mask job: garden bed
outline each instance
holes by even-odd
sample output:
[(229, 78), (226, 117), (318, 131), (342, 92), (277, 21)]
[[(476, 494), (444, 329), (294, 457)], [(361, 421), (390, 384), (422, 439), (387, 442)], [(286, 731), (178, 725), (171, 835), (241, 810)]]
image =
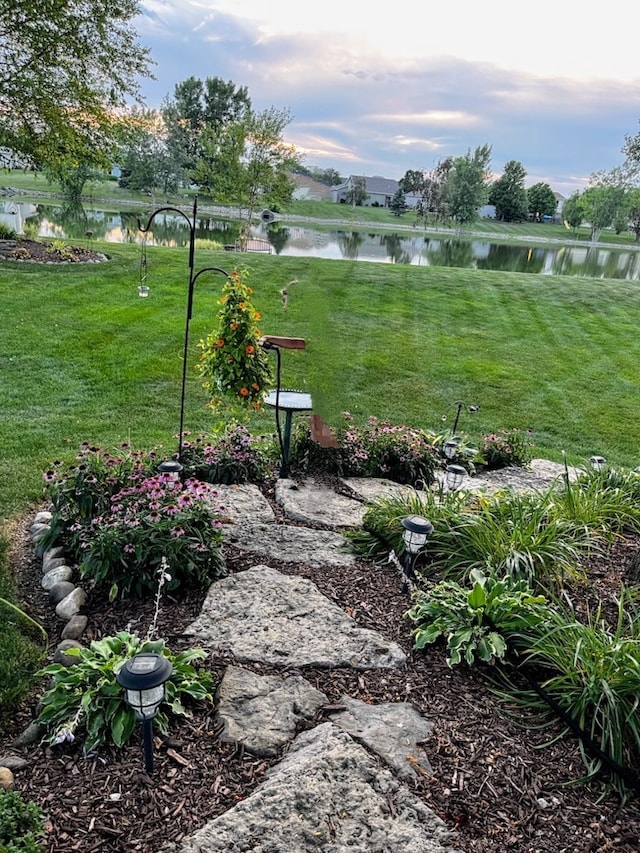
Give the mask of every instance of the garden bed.
[[(466, 851), (584, 853), (612, 850), (633, 853), (640, 847), (640, 806), (635, 795), (623, 806), (599, 785), (570, 785), (583, 771), (577, 744), (571, 737), (544, 749), (536, 749), (550, 734), (517, 727), (503, 715), (479, 668), (447, 667), (445, 650), (439, 643), (419, 653), (411, 651), (410, 625), (403, 616), (409, 604), (392, 569), (360, 563), (352, 570), (276, 565), (281, 572), (305, 575), (364, 627), (375, 629), (403, 646), (409, 657), (406, 669), (365, 672), (305, 669), (302, 674), (336, 704), (344, 693), (367, 702), (408, 701), (435, 723), (434, 735), (425, 746), (435, 773), (433, 777), (420, 776), (415, 792), (458, 833), (460, 848)], [(178, 841), (252, 792), (276, 760), (257, 759), (218, 740), (213, 705), (197, 706), (192, 717), (172, 724), (170, 740), (157, 744), (155, 776), (151, 780), (144, 772), (138, 733), (122, 751), (107, 749), (85, 760), (79, 747), (28, 747), (21, 751), (30, 766), (16, 773), (17, 788), (42, 806), (48, 820), (47, 851), (136, 851), (158, 853), (166, 841)], [(594, 592), (605, 599), (615, 595), (640, 549), (640, 540), (618, 541), (607, 558), (587, 562), (589, 583), (571, 593), (582, 608)], [(15, 530), (12, 563), (30, 613), (47, 625), (53, 644), (60, 626), (53, 623), (40, 586), (41, 570), (26, 533), (27, 519)], [(88, 631), (96, 639), (126, 628), (143, 634), (153, 617), (153, 602), (93, 600)], [(163, 598), (158, 631), (174, 651), (187, 646), (181, 631), (199, 612), (203, 593), (190, 593), (177, 599)], [(16, 735), (31, 721), (36, 697), (32, 697), (7, 725), (0, 742), (0, 753), (5, 753)], [(247, 568), (253, 561), (227, 548), (227, 562), (232, 572)], [(207, 664), (220, 677), (228, 661), (213, 657)], [(253, 667), (266, 675), (269, 667)]]

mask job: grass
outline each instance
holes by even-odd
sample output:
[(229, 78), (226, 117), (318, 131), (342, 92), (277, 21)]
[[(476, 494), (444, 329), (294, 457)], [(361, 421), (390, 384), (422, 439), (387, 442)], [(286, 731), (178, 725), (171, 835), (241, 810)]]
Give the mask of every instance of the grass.
[[(264, 333), (305, 337), (307, 350), (283, 354), (283, 386), (310, 390), (316, 410), (330, 423), (339, 423), (345, 409), (362, 421), (372, 414), (391, 421), (440, 431), (453, 421), (456, 399), (481, 406), (474, 416), (463, 413), (459, 428), (477, 442), (483, 433), (510, 427), (532, 428), (536, 454), (559, 460), (564, 449), (573, 464), (599, 452), (615, 464), (635, 467), (640, 439), (636, 380), (640, 343), (637, 337), (638, 289), (634, 282), (439, 268), (424, 268), (303, 258), (250, 255), (241, 260), (250, 267), (255, 304), (262, 314)], [(109, 447), (129, 439), (137, 448), (161, 444), (172, 453), (179, 416), (179, 394), (187, 280), (187, 251), (154, 247), (148, 250), (150, 298), (137, 299), (139, 250), (136, 246), (102, 246), (112, 259), (107, 264), (80, 266), (3, 263), (0, 267), (0, 295), (6, 320), (0, 345), (5, 378), (0, 389), (0, 437), (5, 475), (0, 483), (0, 518), (7, 518), (40, 495), (40, 475), (56, 457), (71, 458), (82, 440)], [(186, 427), (193, 431), (210, 429), (213, 419), (193, 368), (198, 356), (196, 342), (215, 326), (221, 277), (204, 275), (198, 280), (191, 337)], [(228, 266), (232, 258), (224, 252), (197, 251), (197, 266)], [(279, 290), (296, 277), (299, 283), (289, 286), (288, 311), (283, 311)], [(256, 421), (258, 431), (274, 431), (270, 412)]]

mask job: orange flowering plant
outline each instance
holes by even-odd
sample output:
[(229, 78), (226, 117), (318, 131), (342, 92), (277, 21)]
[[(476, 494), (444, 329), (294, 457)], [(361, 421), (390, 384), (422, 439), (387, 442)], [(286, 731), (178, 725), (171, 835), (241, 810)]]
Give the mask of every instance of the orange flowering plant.
[(255, 309), (251, 300), (253, 292), (246, 282), (247, 272), (234, 270), (230, 274), (221, 295), (218, 328), (199, 343), (202, 353), (198, 367), (204, 386), (211, 398), (211, 406), (216, 409), (226, 408), (235, 415), (244, 410), (259, 409), (273, 382), (272, 372), (267, 354), (258, 343), (262, 333), (258, 325), (261, 316)]

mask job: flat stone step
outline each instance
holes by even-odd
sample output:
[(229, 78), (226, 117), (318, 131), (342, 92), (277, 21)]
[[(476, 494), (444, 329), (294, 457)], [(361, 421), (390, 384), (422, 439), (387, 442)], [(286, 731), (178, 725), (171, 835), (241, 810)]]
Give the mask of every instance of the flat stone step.
[(357, 670), (391, 668), (402, 665), (407, 658), (401, 647), (372, 630), (361, 628), (339, 607), (322, 594), (314, 583), (302, 577), (285, 575), (268, 566), (260, 565), (212, 583), (199, 616), (184, 633), (195, 638), (211, 651), (230, 652), (239, 662), (254, 661), (277, 666), (298, 667), (310, 666), (333, 667), (350, 666)]

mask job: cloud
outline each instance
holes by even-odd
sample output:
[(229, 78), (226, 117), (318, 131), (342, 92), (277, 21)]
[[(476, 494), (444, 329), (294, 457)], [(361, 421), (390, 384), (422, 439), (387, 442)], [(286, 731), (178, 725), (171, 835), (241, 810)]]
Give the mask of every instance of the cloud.
[[(157, 81), (143, 84), (149, 105), (156, 107), (177, 83), (189, 77), (218, 76), (247, 87), (255, 109), (289, 108), (293, 116), (285, 137), (307, 154), (307, 164), (399, 178), (410, 168), (431, 168), (440, 157), (461, 155), (486, 142), (493, 147), (493, 170), (499, 173), (508, 159), (520, 160), (528, 172), (527, 184), (545, 180), (564, 194), (585, 183), (591, 172), (619, 164), (625, 133), (634, 133), (640, 113), (640, 78), (634, 84), (601, 76), (588, 82), (571, 75), (551, 76), (511, 67), (485, 59), (430, 53), (394, 56), (376, 49), (364, 26), (353, 40), (347, 21), (352, 6), (342, 3), (346, 17), (341, 32), (329, 34), (318, 27), (309, 33), (295, 16), (285, 28), (274, 6), (272, 23), (266, 21), (264, 8), (254, 20), (239, 15), (248, 12), (245, 3), (232, 5), (243, 9), (232, 14), (229, 2), (187, 2), (178, 6), (173, 0), (144, 0), (139, 29), (142, 42), (151, 47)], [(404, 23), (405, 33), (411, 33), (419, 23), (408, 18)], [(430, 28), (424, 42), (437, 43)], [(322, 19), (328, 21), (328, 11), (323, 7)]]

